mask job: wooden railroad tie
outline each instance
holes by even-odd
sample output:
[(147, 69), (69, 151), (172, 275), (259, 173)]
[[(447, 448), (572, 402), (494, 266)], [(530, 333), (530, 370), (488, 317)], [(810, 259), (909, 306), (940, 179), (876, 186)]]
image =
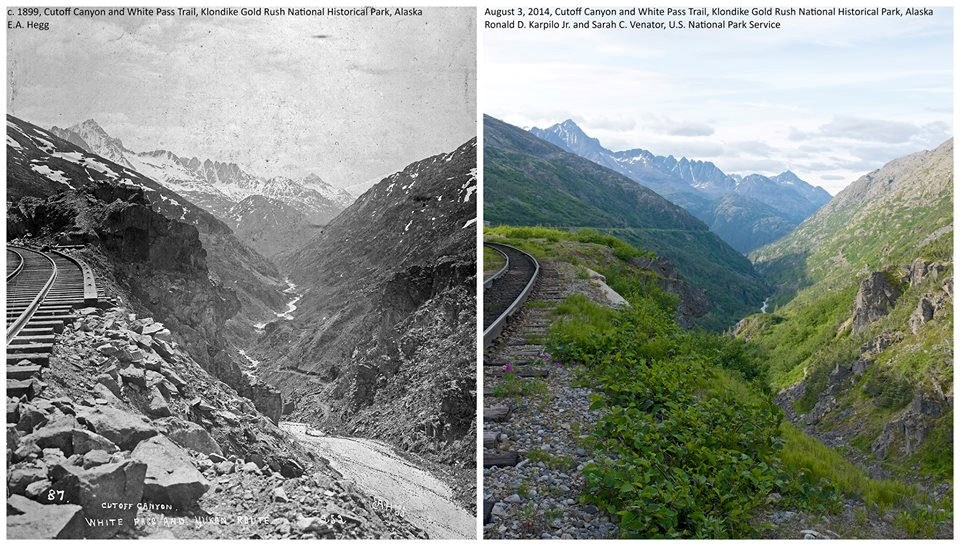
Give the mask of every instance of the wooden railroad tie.
[(520, 459), (519, 453), (514, 451), (509, 451), (505, 452), (484, 452), (483, 457), (483, 464), (484, 468), (488, 468), (496, 466), (501, 467), (516, 466)]
[(507, 405), (497, 405), (495, 406), (485, 407), (483, 411), (483, 421), (502, 421), (508, 418), (510, 414), (510, 407)]

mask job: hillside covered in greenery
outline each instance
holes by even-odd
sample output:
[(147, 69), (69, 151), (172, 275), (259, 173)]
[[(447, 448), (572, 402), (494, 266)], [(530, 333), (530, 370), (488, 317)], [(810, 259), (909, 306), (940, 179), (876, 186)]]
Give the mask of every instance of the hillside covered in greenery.
[(935, 149), (900, 158), (856, 180), (790, 235), (753, 253), (757, 266), (776, 282), (777, 293), (771, 313), (753, 315), (743, 320), (736, 331), (768, 365), (769, 383), (779, 394), (779, 403), (802, 429), (842, 448), (847, 456), (878, 476), (893, 476), (922, 485), (924, 489), (946, 499), (952, 494), (953, 460), (953, 144), (952, 139)]
[(574, 154), (565, 151), (521, 129), (485, 115), (484, 123), (484, 220), (492, 225), (500, 224), (556, 227), (573, 229), (587, 227), (611, 234), (627, 242), (667, 258), (691, 284), (706, 291), (711, 307), (710, 312), (698, 321), (701, 326), (720, 330), (733, 325), (737, 319), (760, 308), (770, 289), (747, 259), (724, 242), (704, 224), (681, 208), (622, 175)]
[(952, 509), (948, 497), (937, 498), (926, 489), (899, 479), (878, 479), (836, 449), (791, 424), (778, 404), (772, 381), (779, 372), (766, 347), (747, 338), (682, 328), (674, 318), (675, 296), (663, 291), (650, 271), (638, 266), (635, 258), (651, 253), (597, 231), (576, 231), (531, 227), (503, 226), (485, 229), (485, 238), (521, 247), (542, 260), (562, 261), (603, 274), (610, 286), (629, 301), (629, 307), (611, 308), (574, 294), (555, 309), (548, 344), (554, 360), (579, 366), (581, 384), (593, 390), (593, 407), (603, 413), (584, 445), (591, 451), (592, 461), (583, 468), (586, 486), (581, 502), (593, 504), (613, 517), (623, 538), (798, 538), (808, 524), (830, 529), (843, 538), (944, 536)]

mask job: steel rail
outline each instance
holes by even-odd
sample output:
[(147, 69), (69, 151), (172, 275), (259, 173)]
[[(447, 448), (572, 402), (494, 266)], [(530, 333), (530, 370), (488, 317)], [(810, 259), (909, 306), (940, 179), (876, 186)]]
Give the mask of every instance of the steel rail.
[(41, 304), (55, 282), (57, 277), (58, 271), (57, 265), (53, 259), (45, 253), (20, 247), (13, 247), (21, 250), (25, 250), (39, 254), (45, 258), (51, 263), (52, 269), (50, 277), (23, 312), (18, 317), (6, 330), (6, 343), (9, 345), (11, 341), (15, 338), (22, 328), (27, 324)]
[(505, 262), (503, 266), (491, 276), (485, 279), (483, 283), (483, 288), (488, 288), (492, 285), (494, 281), (503, 276), (509, 268), (510, 262), (509, 257), (502, 251), (490, 244), (484, 243), (484, 246), (489, 248), (495, 251), (504, 257)]
[(52, 252), (67, 259), (77, 265), (81, 271), (83, 277), (84, 303), (92, 305), (98, 303), (98, 294), (95, 280), (95, 276), (92, 270), (86, 263), (63, 252), (58, 250), (52, 250)]
[(19, 263), (14, 270), (7, 274), (6, 279), (8, 281), (17, 276), (22, 270), (24, 263), (24, 259), (22, 255), (18, 252), (12, 248), (7, 248), (12, 252), (17, 255), (19, 259)]
[(509, 248), (526, 256), (534, 265), (534, 271), (526, 285), (519, 295), (504, 312), (485, 329), (483, 333), (483, 339), (484, 347), (491, 345), (493, 341), (502, 331), (508, 317), (514, 314), (527, 299), (538, 277), (540, 269), (539, 263), (533, 256), (526, 252), (511, 246), (498, 243), (484, 243), (490, 246), (498, 246)]

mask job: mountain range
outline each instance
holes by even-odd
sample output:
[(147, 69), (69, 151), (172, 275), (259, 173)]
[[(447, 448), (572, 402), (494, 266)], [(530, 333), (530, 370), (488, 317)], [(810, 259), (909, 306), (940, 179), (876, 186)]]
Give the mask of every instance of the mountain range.
[(640, 148), (614, 152), (602, 146), (598, 139), (590, 137), (571, 119), (544, 129), (532, 128), (530, 133), (559, 147), (624, 175), (686, 209), (737, 250), (744, 253), (782, 237), (831, 198), (829, 193), (804, 181), (789, 170), (771, 178), (756, 173), (744, 177), (726, 174), (712, 162), (658, 155)]
[[(169, 151), (160, 149), (146, 152), (135, 152), (126, 147), (120, 139), (111, 137), (97, 122), (91, 119), (65, 129), (53, 127), (50, 132), (88, 152), (94, 153), (154, 180), (206, 210), (229, 225), (252, 247), (269, 257), (278, 251), (289, 249), (289, 244), (280, 248), (263, 243), (272, 237), (261, 229), (263, 220), (275, 212), (278, 202), (297, 211), (296, 222), (282, 226), (285, 233), (314, 233), (317, 227), (327, 223), (356, 198), (343, 189), (334, 187), (313, 173), (299, 180), (279, 176), (265, 178), (248, 173), (236, 164), (194, 157), (181, 157)], [(252, 219), (253, 225), (240, 224), (247, 219)], [(257, 205), (265, 205), (263, 210), (254, 210)], [(286, 214), (285, 219), (291, 222), (291, 216)]]
[(529, 132), (486, 115), (484, 121), (484, 218), (490, 224), (539, 225), (567, 228), (593, 228), (603, 230), (669, 260), (687, 281), (706, 292), (712, 310), (698, 322), (702, 327), (722, 328), (731, 325), (738, 318), (759, 308), (769, 287), (746, 258), (710, 231), (706, 225), (687, 211), (653, 191), (614, 170), (550, 143)]

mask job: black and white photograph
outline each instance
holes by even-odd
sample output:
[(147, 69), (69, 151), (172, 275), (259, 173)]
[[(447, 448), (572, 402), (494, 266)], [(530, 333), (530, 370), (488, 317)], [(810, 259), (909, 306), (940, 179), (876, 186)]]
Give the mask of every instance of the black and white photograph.
[(477, 527), (477, 10), (473, 7), (248, 7), (20, 7), (7, 11), (6, 269), (7, 537), (13, 539), (91, 538), (132, 539), (475, 539)]

